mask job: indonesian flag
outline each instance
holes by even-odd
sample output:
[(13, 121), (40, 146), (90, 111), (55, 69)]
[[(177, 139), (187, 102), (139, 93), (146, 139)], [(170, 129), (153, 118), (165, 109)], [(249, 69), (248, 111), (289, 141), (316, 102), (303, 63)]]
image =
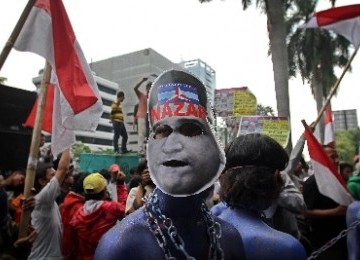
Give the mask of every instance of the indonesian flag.
[(329, 105), (326, 107), (325, 114), (325, 127), (324, 140), (324, 144), (333, 147), (335, 147), (335, 135), (333, 121), (331, 109)]
[(52, 68), (52, 77), (51, 82), (54, 83), (54, 102), (52, 118), (52, 152), (55, 156), (65, 149), (70, 147), (75, 141), (75, 135), (73, 130), (95, 131), (102, 114), (102, 104), (97, 85), (76, 38), (63, 4), (61, 0), (37, 0), (21, 32), (13, 47), (19, 51), (24, 51), (33, 52), (43, 57), (48, 61)]
[(348, 39), (356, 48), (360, 46), (360, 4), (355, 4), (353, 5), (343, 6), (329, 9), (315, 13), (301, 28), (322, 28), (332, 30)]
[[(47, 91), (45, 107), (44, 112), (42, 125), (41, 129), (49, 133), (53, 132), (52, 131), (52, 121), (54, 93), (54, 85), (49, 83)], [(34, 127), (34, 123), (35, 121), (38, 104), (38, 99), (37, 97), (30, 113), (27, 118), (25, 123), (22, 125), (25, 127)]]
[(349, 192), (346, 184), (338, 172), (335, 165), (331, 162), (324, 149), (323, 148), (308, 128), (305, 128), (305, 136), (307, 143), (308, 149), (312, 164), (316, 182), (319, 190), (321, 194), (330, 198), (336, 202), (341, 205), (348, 206), (354, 200)]

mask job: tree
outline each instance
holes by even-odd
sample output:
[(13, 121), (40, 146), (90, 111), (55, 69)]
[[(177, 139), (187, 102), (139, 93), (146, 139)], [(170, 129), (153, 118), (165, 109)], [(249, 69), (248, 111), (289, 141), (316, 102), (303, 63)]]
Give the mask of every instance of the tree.
[[(350, 43), (343, 37), (328, 30), (320, 29), (304, 29), (298, 28), (300, 24), (307, 20), (314, 11), (318, 1), (316, 0), (310, 0), (304, 1), (300, 0), (296, 0), (288, 11), (288, 15), (286, 20), (287, 28), (287, 36), (289, 59), (289, 77), (296, 77), (299, 73), (303, 81), (309, 84), (317, 106), (318, 113), (323, 105), (323, 101), (328, 95), (330, 89), (337, 80), (334, 69), (336, 66), (341, 67), (345, 66), (349, 58), (349, 50)], [(319, 130), (321, 137), (321, 141), (323, 141), (324, 125), (324, 120), (319, 121)]]
[(256, 115), (265, 116), (275, 116), (275, 113), (272, 107), (270, 106), (264, 106), (261, 104), (257, 104)]
[(7, 78), (5, 77), (0, 77), (0, 84), (2, 84), (6, 82), (7, 80)]
[[(276, 97), (278, 114), (280, 116), (288, 117), (290, 122), (289, 92), (288, 91), (288, 56), (286, 44), (286, 26), (284, 18), (285, 10), (287, 7), (287, 0), (256, 0), (256, 6), (261, 8), (267, 14), (270, 50), (273, 66)], [(242, 0), (243, 9), (245, 10), (252, 4), (253, 0)], [(291, 137), (291, 131), (290, 133), (289, 142), (286, 149), (289, 154), (292, 148)], [(205, 2), (209, 2), (212, 0), (198, 0), (202, 3)]]
[(353, 161), (353, 157), (357, 154), (359, 154), (360, 131), (360, 129), (355, 129), (357, 130), (343, 131), (336, 133), (336, 138), (335, 136), (336, 144), (336, 148), (339, 154), (340, 158), (340, 160), (345, 162), (352, 163)]

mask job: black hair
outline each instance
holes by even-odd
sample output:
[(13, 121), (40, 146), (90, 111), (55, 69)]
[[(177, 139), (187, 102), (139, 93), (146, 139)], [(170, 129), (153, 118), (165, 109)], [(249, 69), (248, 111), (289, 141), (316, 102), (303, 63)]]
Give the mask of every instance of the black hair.
[(98, 172), (109, 182), (111, 178), (111, 176), (110, 172), (106, 169), (102, 169)]
[(236, 138), (226, 147), (225, 152), (227, 162), (224, 171), (220, 177), (221, 189), (221, 198), (231, 207), (241, 207), (258, 212), (264, 210), (270, 206), (274, 200), (278, 198), (283, 182), (279, 172), (285, 168), (288, 161), (288, 155), (281, 145), (267, 135), (257, 134), (252, 134), (242, 135)]
[(42, 187), (39, 182), (39, 180), (45, 180), (46, 178), (46, 176), (47, 170), (53, 168), (53, 164), (51, 163), (45, 163), (39, 162), (37, 165), (35, 176), (34, 188), (36, 189), (36, 192), (38, 192), (40, 191)]
[(150, 90), (151, 86), (152, 86), (152, 82), (148, 82), (146, 85), (146, 89), (147, 91)]
[(148, 168), (147, 164), (147, 160), (145, 158), (143, 159), (139, 162), (137, 170), (138, 174), (141, 174), (143, 170), (144, 171), (147, 167)]
[(345, 162), (343, 162), (339, 164), (339, 166), (340, 174), (344, 169), (348, 168), (352, 168), (351, 169), (352, 172), (354, 168), (353, 165)]
[(123, 91), (119, 91), (117, 94), (117, 98), (120, 98), (125, 96)]
[(78, 174), (74, 174), (73, 176), (74, 180), (74, 183), (71, 189), (71, 191), (72, 191), (78, 194), (82, 195), (84, 194), (83, 183), (84, 179), (90, 174), (87, 172), (79, 172)]
[(85, 191), (84, 197), (85, 195), (85, 200), (104, 200), (105, 198), (105, 194), (107, 193), (107, 189), (106, 188), (101, 191), (102, 192), (96, 193), (86, 193)]

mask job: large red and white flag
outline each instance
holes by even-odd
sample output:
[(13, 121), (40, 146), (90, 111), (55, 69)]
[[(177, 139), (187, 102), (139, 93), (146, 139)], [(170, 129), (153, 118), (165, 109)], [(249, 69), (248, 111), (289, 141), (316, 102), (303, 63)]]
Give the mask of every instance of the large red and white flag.
[(332, 116), (332, 112), (330, 107), (329, 104), (326, 108), (325, 113), (325, 126), (324, 141), (324, 145), (329, 145), (327, 146), (335, 147), (335, 134), (333, 120)]
[(308, 149), (312, 164), (316, 182), (320, 193), (332, 199), (336, 202), (341, 205), (348, 206), (353, 200), (345, 182), (340, 175), (334, 164), (333, 164), (323, 148), (309, 129), (305, 127), (305, 136), (307, 143)]
[(332, 30), (348, 39), (356, 48), (360, 46), (360, 4), (356, 4), (352, 5), (344, 6), (332, 8), (322, 11), (316, 13), (300, 28), (322, 28)]
[(75, 141), (75, 135), (73, 130), (95, 131), (103, 111), (102, 108), (102, 103), (97, 85), (82, 51), (77, 41), (63, 4), (61, 0), (37, 0), (28, 17), (14, 45), (15, 50), (33, 52), (43, 57), (48, 61), (52, 68), (52, 77), (51, 81), (55, 86), (52, 128), (52, 151), (55, 156), (72, 145)]

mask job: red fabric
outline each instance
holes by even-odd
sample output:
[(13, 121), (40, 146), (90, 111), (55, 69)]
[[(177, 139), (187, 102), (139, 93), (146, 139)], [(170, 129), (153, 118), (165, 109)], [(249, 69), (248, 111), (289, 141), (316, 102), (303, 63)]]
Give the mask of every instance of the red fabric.
[(126, 202), (128, 194), (128, 192), (127, 188), (125, 184), (121, 184), (123, 185), (119, 185), (115, 186), (117, 187), (117, 194), (118, 202), (121, 203), (124, 208), (126, 207)]
[(88, 260), (86, 259), (92, 260), (98, 243), (103, 234), (116, 224), (116, 220), (121, 220), (124, 216), (125, 212), (125, 208), (121, 203), (107, 201), (103, 201), (100, 207), (91, 213), (90, 214), (86, 214), (83, 207), (75, 214), (71, 222), (71, 225), (74, 230), (75, 237), (73, 239), (77, 241), (77, 245), (73, 245), (73, 253), (76, 259)]
[(345, 182), (338, 172), (335, 165), (333, 164), (323, 148), (312, 133), (308, 128), (305, 128), (305, 136), (307, 143), (308, 148), (311, 159), (321, 164), (325, 167), (328, 168), (331, 173), (338, 181), (344, 188), (344, 189), (348, 191), (348, 190), (347, 186)]
[(63, 202), (61, 205), (60, 209), (63, 226), (63, 227), (62, 250), (63, 254), (66, 258), (67, 259), (72, 259), (69, 256), (71, 255), (71, 251), (74, 240), (72, 232), (73, 230), (70, 224), (70, 222), (73, 217), (78, 210), (84, 205), (85, 199), (85, 198), (75, 193), (71, 192), (69, 192), (65, 197)]
[(53, 44), (55, 67), (54, 69), (56, 72), (61, 91), (69, 103), (75, 114), (77, 114), (83, 111), (97, 102), (97, 98), (92, 89), (88, 84), (83, 67), (79, 58), (75, 45), (76, 38), (69, 19), (63, 4), (61, 0), (38, 0), (35, 5), (35, 6), (44, 10), (50, 15), (52, 20)]
[(324, 26), (344, 20), (355, 18), (360, 16), (360, 4), (353, 4), (355, 5), (342, 6), (334, 8), (332, 8), (322, 11), (316, 13), (315, 15), (317, 19), (317, 22), (319, 26)]
[[(47, 92), (43, 118), (42, 127), (41, 129), (49, 133), (53, 132), (52, 131), (52, 116), (53, 112), (54, 92), (54, 85), (52, 84), (48, 84), (48, 88)], [(33, 128), (37, 111), (38, 103), (38, 98), (37, 98), (28, 117), (27, 116), (26, 122), (22, 125), (25, 127), (29, 127)]]

